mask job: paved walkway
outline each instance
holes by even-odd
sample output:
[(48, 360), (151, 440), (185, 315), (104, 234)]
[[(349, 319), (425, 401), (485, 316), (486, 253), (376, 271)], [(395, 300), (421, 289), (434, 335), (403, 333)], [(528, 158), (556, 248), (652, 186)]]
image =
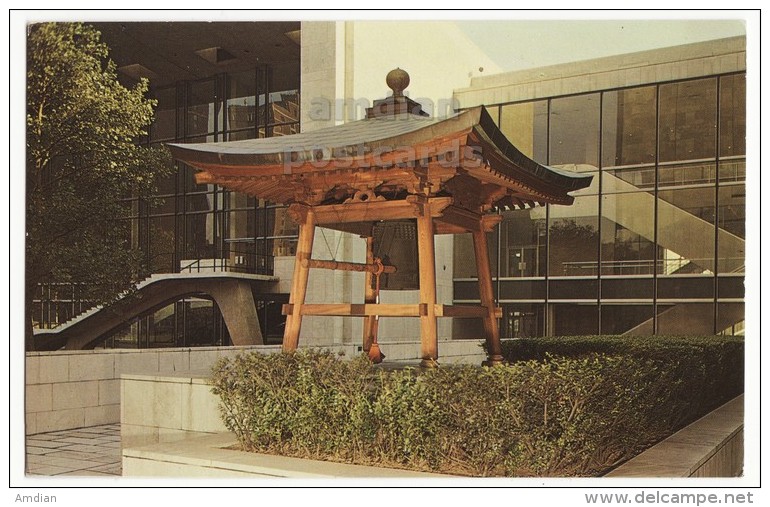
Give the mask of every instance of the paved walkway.
[(121, 476), (121, 456), (120, 423), (101, 426), (83, 428), (31, 435), (26, 438), (26, 475), (33, 476)]

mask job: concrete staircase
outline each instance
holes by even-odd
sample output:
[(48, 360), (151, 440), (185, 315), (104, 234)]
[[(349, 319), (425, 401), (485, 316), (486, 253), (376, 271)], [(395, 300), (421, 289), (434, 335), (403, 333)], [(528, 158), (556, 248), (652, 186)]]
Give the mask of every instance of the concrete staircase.
[(209, 296), (217, 303), (233, 343), (237, 345), (263, 344), (253, 292), (277, 293), (278, 278), (272, 276), (219, 271), (221, 272), (208, 272), (156, 274), (138, 283), (133, 289), (122, 294), (112, 304), (96, 306), (74, 317), (55, 329), (36, 330), (34, 336), (36, 350), (57, 350), (63, 348), (68, 350), (91, 349), (134, 318), (147, 314), (185, 297), (200, 295)]

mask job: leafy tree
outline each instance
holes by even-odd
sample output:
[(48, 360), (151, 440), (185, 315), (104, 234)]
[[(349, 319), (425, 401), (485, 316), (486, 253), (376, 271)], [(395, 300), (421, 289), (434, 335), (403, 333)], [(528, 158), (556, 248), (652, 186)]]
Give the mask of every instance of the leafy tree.
[(121, 199), (150, 192), (156, 177), (170, 173), (172, 166), (166, 149), (147, 149), (136, 144), (137, 138), (144, 135), (152, 120), (155, 101), (145, 98), (149, 86), (145, 79), (130, 89), (119, 83), (115, 63), (108, 58), (109, 49), (95, 28), (79, 23), (43, 23), (29, 26), (27, 42), (27, 144), (26, 167), (26, 337), (28, 350), (32, 345), (32, 301), (39, 282), (83, 282), (81, 297), (96, 303), (108, 302), (144, 274), (138, 252), (131, 248), (130, 220), (122, 220), (130, 211)]

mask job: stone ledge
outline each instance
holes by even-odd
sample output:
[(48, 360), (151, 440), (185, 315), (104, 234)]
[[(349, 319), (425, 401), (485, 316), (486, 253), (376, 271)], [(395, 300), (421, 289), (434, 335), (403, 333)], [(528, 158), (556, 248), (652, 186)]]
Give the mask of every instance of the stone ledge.
[(605, 477), (681, 477), (704, 476), (704, 472), (713, 477), (725, 477), (736, 476), (742, 471), (743, 447), (744, 395), (740, 395), (689, 425), (608, 473)]
[(235, 436), (230, 433), (219, 433), (214, 435), (146, 446), (123, 449), (122, 455), (123, 465), (123, 475), (136, 477), (149, 476), (181, 477), (198, 476), (236, 477), (243, 476), (274, 478), (427, 478), (452, 477), (446, 475), (387, 468), (302, 459), (299, 458), (244, 452), (226, 448), (237, 444)]

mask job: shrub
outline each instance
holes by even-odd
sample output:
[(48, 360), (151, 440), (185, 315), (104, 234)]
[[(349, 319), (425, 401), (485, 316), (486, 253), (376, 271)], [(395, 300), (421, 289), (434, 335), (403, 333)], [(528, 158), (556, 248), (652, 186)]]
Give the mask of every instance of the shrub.
[(618, 339), (603, 347), (601, 339), (588, 338), (595, 350), (584, 352), (569, 338), (550, 355), (541, 344), (523, 343), (506, 346), (506, 353), (522, 358), (504, 367), (445, 367), (423, 371), (409, 369), (389, 371), (374, 367), (364, 356), (344, 361), (327, 352), (298, 351), (292, 354), (261, 355), (253, 353), (220, 360), (214, 368), (212, 383), (225, 423), (246, 450), (303, 457), (476, 476), (593, 476), (604, 472), (675, 430), (681, 422), (699, 416), (710, 389), (721, 382), (705, 374), (717, 362), (707, 354), (722, 349), (726, 364), (743, 365), (735, 355), (742, 351), (738, 341), (712, 339), (702, 349), (685, 339), (670, 342), (679, 357), (642, 348), (654, 348), (648, 340), (638, 347), (620, 344)]

